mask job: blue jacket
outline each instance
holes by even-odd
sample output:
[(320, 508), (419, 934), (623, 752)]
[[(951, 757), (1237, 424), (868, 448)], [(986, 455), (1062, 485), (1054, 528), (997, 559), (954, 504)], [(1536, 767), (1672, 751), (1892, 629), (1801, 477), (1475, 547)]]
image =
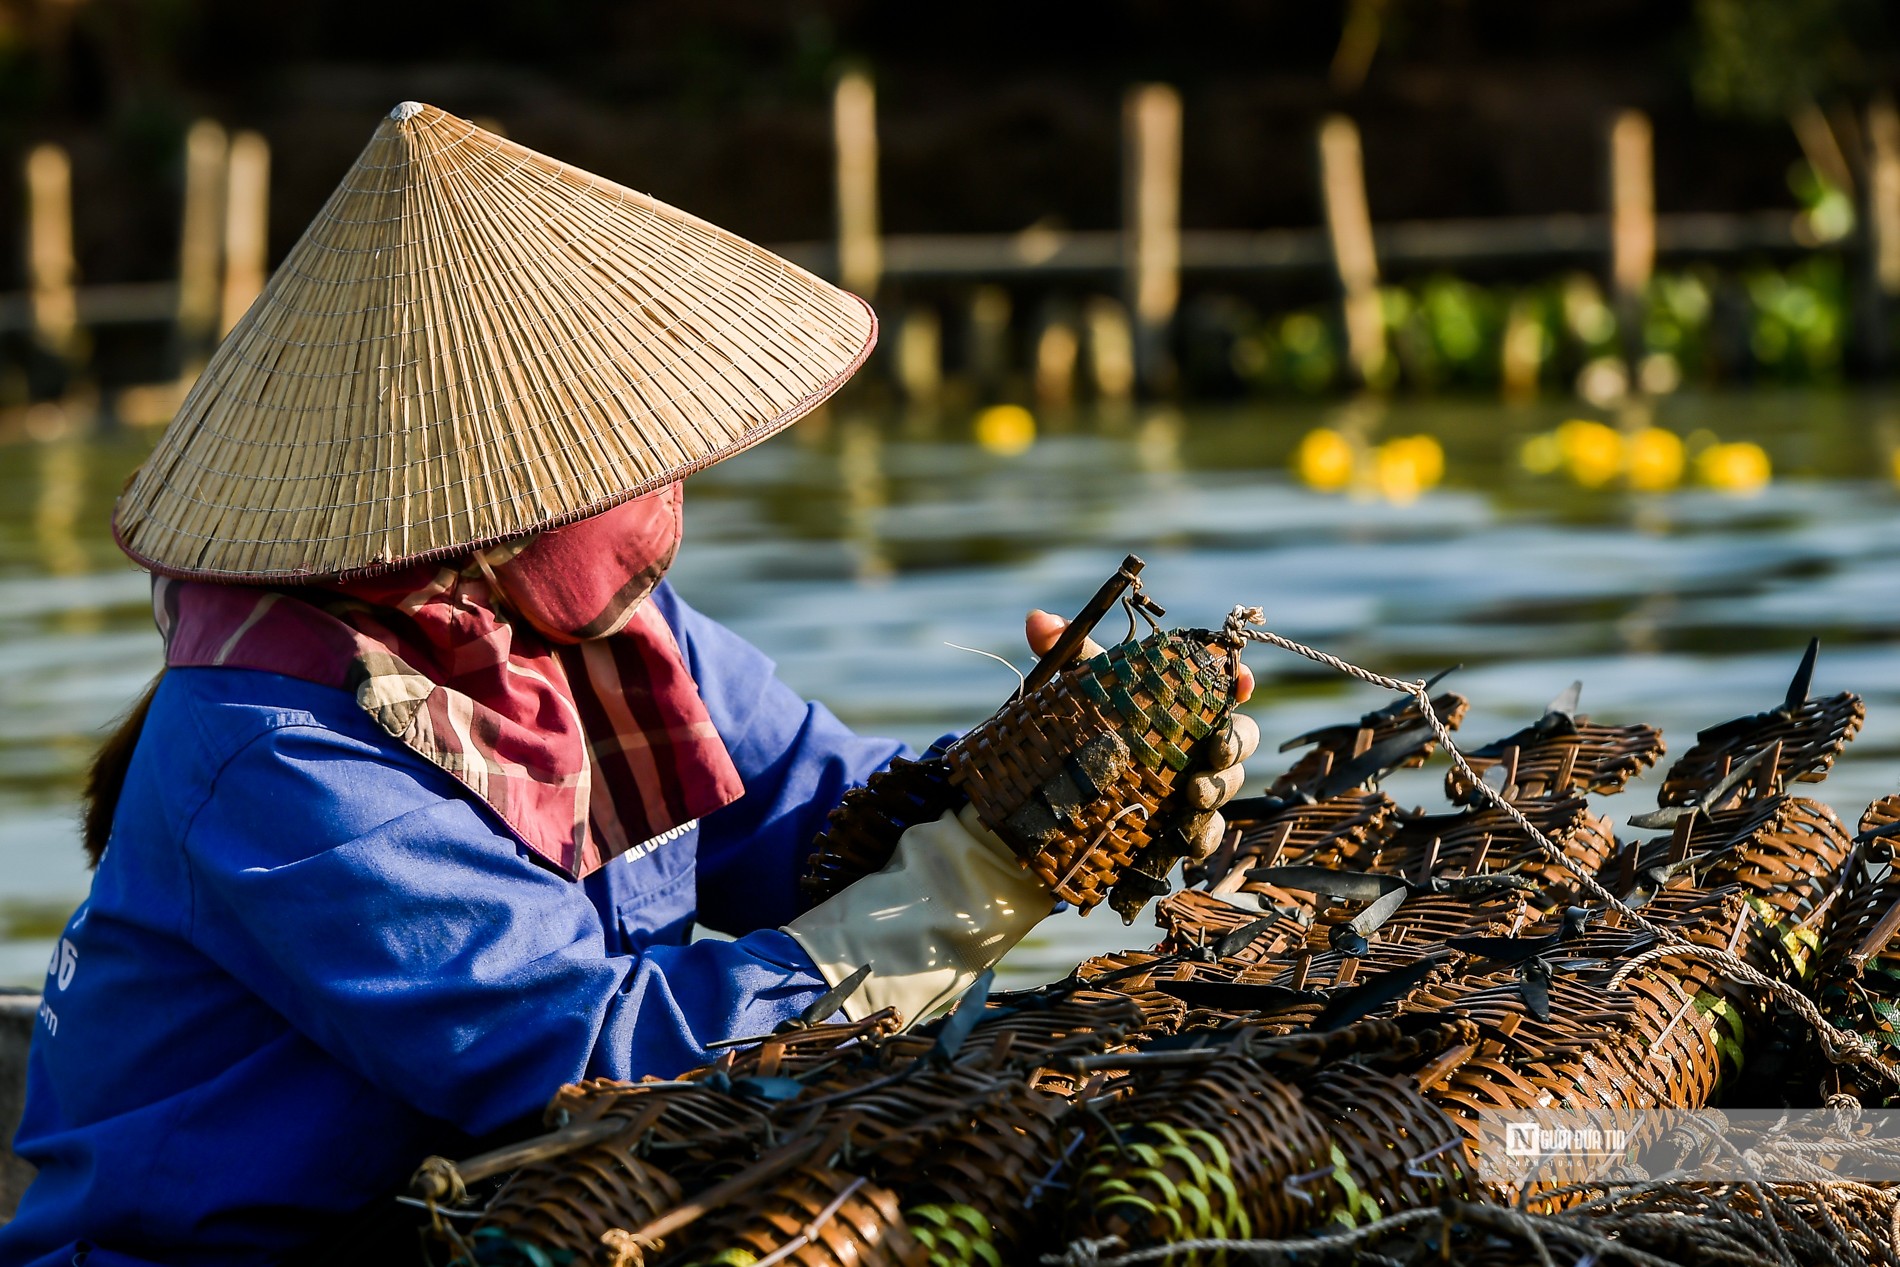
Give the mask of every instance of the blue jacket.
[[(797, 914), (796, 878), (826, 811), (901, 749), (895, 742), (863, 739), (777, 681), (767, 657), (661, 588), (655, 593), (747, 788), (741, 799), (639, 857), (625, 856), (578, 884), (541, 865), (459, 782), (394, 742), (344, 692), (254, 670), (173, 669), (156, 695), (128, 777), (108, 850), (49, 967), (16, 1151), (40, 1169), (15, 1220), (0, 1229), (0, 1264), (260, 1263), (330, 1233), (339, 1217), (396, 1192), (424, 1155), (465, 1153), (477, 1139), (537, 1113), (560, 1085), (587, 1076), (671, 1075), (703, 1061), (708, 1040), (765, 1031), (815, 1000), (825, 983), (780, 926)], [(685, 942), (695, 921), (738, 940)]]

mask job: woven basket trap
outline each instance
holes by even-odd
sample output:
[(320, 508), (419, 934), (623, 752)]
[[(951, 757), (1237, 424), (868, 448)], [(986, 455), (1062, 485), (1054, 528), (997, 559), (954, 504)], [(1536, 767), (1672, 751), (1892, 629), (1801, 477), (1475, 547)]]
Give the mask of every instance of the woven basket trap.
[(1773, 786), (1781, 787), (1792, 781), (1815, 782), (1823, 780), (1837, 755), (1854, 737), (1864, 721), (1865, 709), (1860, 696), (1846, 692), (1820, 699), (1811, 699), (1792, 710), (1779, 709), (1734, 720), (1700, 732), (1694, 745), (1667, 771), (1658, 799), (1661, 806), (1691, 804), (1716, 784), (1735, 766), (1774, 744), (1780, 745), (1773, 773)]
[[(1608, 726), (1579, 717), (1572, 729), (1541, 732), (1532, 726), (1465, 755), (1471, 767), (1481, 777), (1498, 768), (1505, 797), (1515, 800), (1586, 792), (1606, 795), (1621, 791), (1631, 778), (1652, 766), (1665, 752), (1660, 730), (1647, 725)], [(1462, 772), (1454, 767), (1446, 776), (1446, 796), (1455, 803), (1470, 803), (1478, 795)]]
[(1005, 840), (1056, 895), (1086, 911), (1107, 898), (1139, 862), (1151, 880), (1165, 875), (1180, 855), (1144, 855), (1164, 824), (1175, 785), (1194, 763), (1199, 746), (1227, 718), (1236, 701), (1228, 649), (1209, 647), (1210, 634), (1191, 631), (1156, 633), (1066, 669), (1034, 692), (1011, 702), (949, 749), (950, 781), (966, 793), (983, 822)]

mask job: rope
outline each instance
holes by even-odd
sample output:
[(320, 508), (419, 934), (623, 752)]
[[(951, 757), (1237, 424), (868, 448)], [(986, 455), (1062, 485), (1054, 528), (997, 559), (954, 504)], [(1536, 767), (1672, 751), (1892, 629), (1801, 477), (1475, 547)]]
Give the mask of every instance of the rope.
[(1562, 848), (1548, 838), (1524, 813), (1477, 774), (1454, 741), (1449, 726), (1437, 715), (1424, 680), (1407, 681), (1382, 675), (1265, 629), (1263, 608), (1237, 605), (1227, 616), (1223, 633), (1230, 640), (1259, 642), (1291, 652), (1368, 684), (1411, 697), (1455, 766), (1492, 806), (1507, 816), (1547, 857), (1573, 875), (1581, 888), (1662, 944), (1637, 956), (1614, 975), (1611, 986), (1620, 986), (1631, 972), (1665, 957), (1695, 958), (1717, 968), (1739, 982), (1766, 991), (1783, 1002), (1816, 1032), (1826, 1056), (1834, 1063), (1864, 1065), (1895, 1087), (1900, 1087), (1900, 1070), (1881, 1059), (1881, 1050), (1868, 1039), (1832, 1025), (1805, 994), (1788, 984), (1766, 975), (1731, 952), (1692, 943), (1678, 931), (1649, 921), (1581, 868)]
[(1836, 1063), (1866, 1064), (1892, 1084), (1900, 1087), (1900, 1072), (1879, 1058), (1879, 1048), (1861, 1036), (1838, 1028), (1828, 1022), (1810, 998), (1796, 987), (1763, 973), (1730, 952), (1681, 941), (1642, 952), (1621, 966), (1608, 983), (1613, 988), (1622, 986), (1629, 975), (1663, 958), (1695, 958), (1721, 968), (1725, 973), (1739, 982), (1772, 994), (1814, 1029), (1828, 1057)]
[[(1542, 1215), (1495, 1205), (1460, 1201), (1408, 1209), (1357, 1228), (1327, 1230), (1289, 1239), (1196, 1238), (1180, 1240), (1113, 1255), (1125, 1243), (1119, 1236), (1071, 1241), (1064, 1253), (1041, 1256), (1046, 1267), (1128, 1267), (1198, 1254), (1222, 1254), (1297, 1263), (1351, 1249), (1359, 1262), (1370, 1257), (1369, 1244), (1412, 1225), (1431, 1222), (1462, 1223), (1514, 1236), (1530, 1250), (1541, 1267), (1558, 1267), (1550, 1247), (1554, 1243), (1636, 1267), (1681, 1267), (1686, 1263), (1730, 1263), (1760, 1267), (1815, 1263), (1817, 1255), (1834, 1264), (1873, 1262), (1841, 1224), (1816, 1185), (1782, 1185), (1788, 1192), (1806, 1195), (1826, 1226), (1810, 1227), (1776, 1190), (1745, 1184), (1757, 1203), (1752, 1211), (1729, 1206), (1714, 1193), (1676, 1183), (1638, 1184), (1631, 1192), (1689, 1200), (1688, 1207), (1615, 1209), (1583, 1207)], [(1693, 1254), (1680, 1260), (1640, 1248), (1620, 1233), (1645, 1230)], [(1881, 1204), (1891, 1204), (1900, 1220), (1900, 1203), (1892, 1203), (1892, 1194), (1854, 1186)], [(1778, 1220), (1786, 1220), (1802, 1241), (1798, 1249), (1785, 1240)], [(1580, 1221), (1587, 1216), (1600, 1223), (1601, 1231), (1593, 1230)]]
[(1043, 1255), (1040, 1261), (1053, 1267), (1123, 1267), (1201, 1252), (1226, 1252), (1263, 1255), (1277, 1253), (1290, 1255), (1322, 1249), (1333, 1250), (1367, 1241), (1415, 1223), (1444, 1218), (1443, 1212), (1437, 1207), (1415, 1207), (1358, 1228), (1283, 1240), (1251, 1240), (1216, 1238), (1187, 1239), (1141, 1249), (1113, 1257), (1103, 1257), (1103, 1252), (1123, 1245), (1121, 1237), (1112, 1236), (1094, 1240), (1082, 1239), (1072, 1242), (1062, 1254)]
[(1546, 1244), (1547, 1237), (1642, 1267), (1678, 1267), (1678, 1263), (1552, 1216), (1539, 1218), (1501, 1207), (1454, 1201), (1443, 1207), (1415, 1207), (1359, 1227), (1287, 1239), (1204, 1238), (1180, 1240), (1109, 1257), (1103, 1253), (1124, 1244), (1119, 1237), (1074, 1241), (1063, 1254), (1044, 1255), (1040, 1261), (1050, 1267), (1127, 1267), (1199, 1253), (1256, 1256), (1281, 1256), (1298, 1262), (1318, 1253), (1331, 1253), (1370, 1242), (1405, 1227), (1423, 1222), (1459, 1220), (1475, 1224), (1486, 1224), (1519, 1236), (1535, 1251), (1542, 1267), (1556, 1267)]

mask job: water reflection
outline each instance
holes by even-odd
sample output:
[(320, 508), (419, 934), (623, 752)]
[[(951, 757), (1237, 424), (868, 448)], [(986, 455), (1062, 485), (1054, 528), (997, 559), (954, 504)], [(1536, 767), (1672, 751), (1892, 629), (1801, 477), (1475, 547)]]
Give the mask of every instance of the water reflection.
[[(1465, 662), (1455, 685), (1475, 702), (1465, 731), (1480, 742), (1522, 724), (1571, 679), (1584, 678), (1586, 712), (1660, 724), (1678, 752), (1696, 728), (1775, 701), (1809, 633), (1824, 637), (1816, 690), (1856, 689), (1869, 697), (1869, 725), (1821, 791), (1845, 816), (1900, 785), (1900, 587), (1891, 583), (1900, 562), (1900, 411), (1867, 396), (1671, 396), (1647, 413), (1578, 418), (1573, 404), (1501, 406), (1444, 400), (1027, 414), (998, 421), (955, 409), (889, 416), (841, 410), (693, 479), (677, 583), (689, 599), (766, 649), (795, 688), (826, 700), (853, 724), (920, 743), (975, 721), (1016, 683), (1007, 668), (944, 645), (974, 646), (1025, 664), (1020, 617), (1031, 606), (1073, 611), (1127, 551), (1144, 554), (1152, 593), (1181, 623), (1215, 623), (1234, 602), (1262, 603), (1274, 628), (1384, 670), (1411, 675)], [(104, 517), (143, 444), (129, 439), (0, 447), (0, 978), (33, 982), (44, 968), (43, 938), (85, 890), (73, 814), (81, 769), (96, 737), (157, 667), (145, 582), (111, 547)], [(1270, 740), (1358, 713), (1382, 700), (1307, 663), (1253, 652), (1263, 685), (1252, 706)], [(1018, 954), (1018, 966), (1065, 966), (1087, 947), (1144, 940), (1103, 914), (1054, 926)], [(1403, 803), (1437, 803), (1437, 767), (1393, 781)]]
[(88, 449), (76, 440), (64, 439), (39, 446), (39, 495), (35, 503), (34, 526), (40, 559), (49, 575), (68, 576), (83, 573), (87, 567), (86, 554), (79, 541), (79, 517), (84, 501), (84, 486)]

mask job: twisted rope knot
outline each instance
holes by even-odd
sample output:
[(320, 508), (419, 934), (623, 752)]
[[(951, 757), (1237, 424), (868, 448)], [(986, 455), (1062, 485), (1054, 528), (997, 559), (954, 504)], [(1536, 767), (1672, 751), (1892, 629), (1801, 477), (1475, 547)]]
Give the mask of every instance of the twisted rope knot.
[(603, 1233), (600, 1239), (601, 1246), (609, 1256), (610, 1267), (645, 1267), (645, 1257), (644, 1248), (629, 1231), (618, 1228), (612, 1228)]
[(1062, 1255), (1044, 1255), (1041, 1262), (1061, 1267), (1094, 1267), (1102, 1262), (1102, 1251), (1118, 1248), (1124, 1244), (1121, 1237), (1112, 1235), (1096, 1239), (1079, 1239), (1070, 1243)]

